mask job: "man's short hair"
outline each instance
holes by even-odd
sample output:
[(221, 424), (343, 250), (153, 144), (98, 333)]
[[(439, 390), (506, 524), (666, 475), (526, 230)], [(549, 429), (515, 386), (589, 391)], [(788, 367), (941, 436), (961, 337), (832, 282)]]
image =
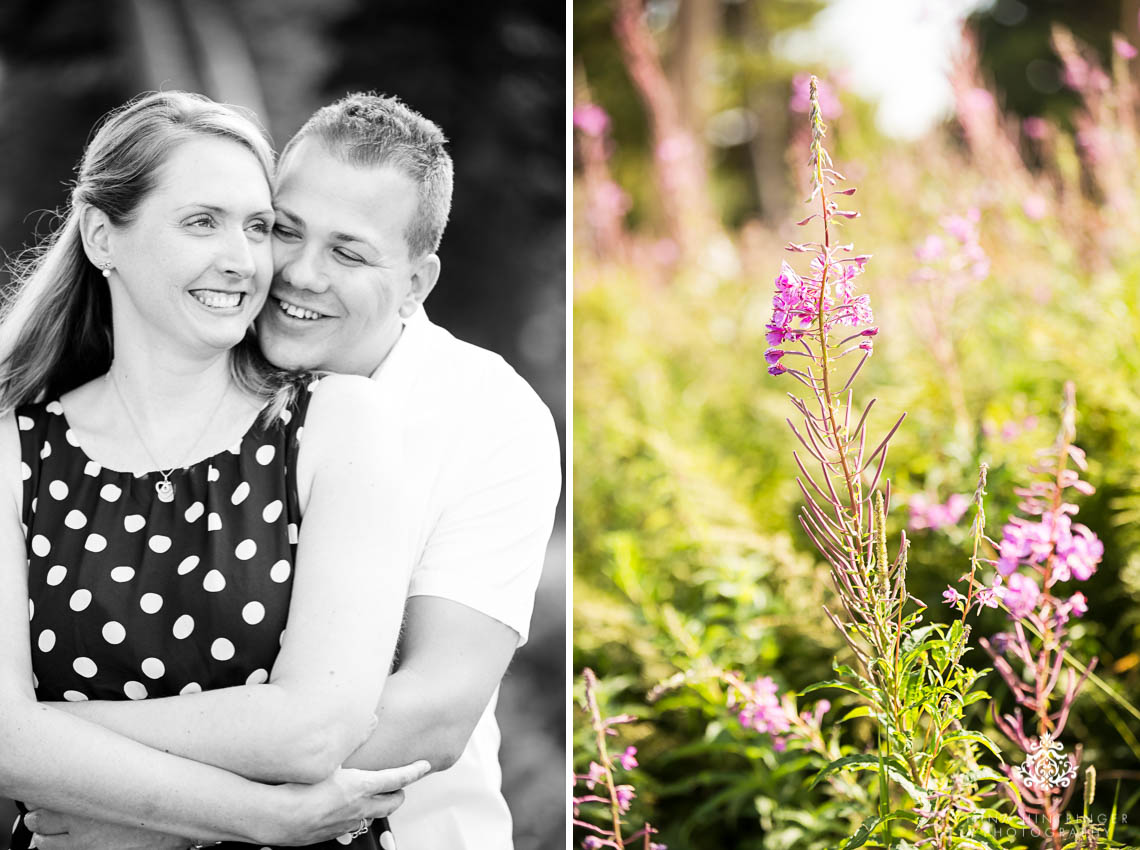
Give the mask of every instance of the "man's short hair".
[(417, 211), (405, 234), (410, 256), (419, 257), (438, 250), (450, 211), (453, 187), (453, 163), (445, 147), (447, 141), (441, 129), (433, 122), (411, 109), (394, 96), (384, 96), (371, 92), (358, 92), (349, 95), (317, 111), (290, 140), (281, 154), (282, 164), (296, 143), (310, 136), (318, 138), (331, 154), (352, 165), (370, 167), (391, 166), (405, 174), (417, 184), (419, 196)]

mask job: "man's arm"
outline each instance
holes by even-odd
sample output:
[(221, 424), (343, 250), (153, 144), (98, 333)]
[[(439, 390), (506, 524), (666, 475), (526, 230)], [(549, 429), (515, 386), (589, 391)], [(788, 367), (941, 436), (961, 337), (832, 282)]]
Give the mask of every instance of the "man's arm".
[(399, 668), (387, 680), (376, 712), (380, 722), (371, 738), (346, 761), (346, 767), (373, 769), (378, 766), (392, 766), (420, 759), (428, 760), (435, 772), (450, 767), (460, 756), (474, 728), (504, 674), (520, 638), (514, 630), (496, 620), (465, 605), (438, 597), (418, 596), (408, 600), (406, 628), (401, 643)]

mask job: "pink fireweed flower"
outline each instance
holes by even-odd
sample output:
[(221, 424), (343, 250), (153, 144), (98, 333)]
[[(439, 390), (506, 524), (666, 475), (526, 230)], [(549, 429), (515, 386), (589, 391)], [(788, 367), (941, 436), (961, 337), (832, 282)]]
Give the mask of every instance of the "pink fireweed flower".
[(633, 799), (636, 795), (634, 786), (625, 784), (627, 785), (617, 785), (615, 788), (616, 801), (621, 812), (624, 813), (628, 812)]
[(1069, 608), (1073, 615), (1081, 618), (1088, 610), (1087, 599), (1083, 593), (1078, 591), (1069, 598), (1068, 603)]
[(624, 752), (618, 757), (618, 761), (624, 769), (629, 770), (638, 767), (639, 763), (636, 758), (637, 748), (633, 746), (628, 746)]
[(1118, 34), (1114, 34), (1112, 38), (1113, 46), (1116, 53), (1124, 59), (1129, 60), (1135, 58), (1138, 53), (1137, 48)]
[(1022, 573), (1016, 572), (1008, 577), (1008, 582), (1001, 591), (1001, 599), (1009, 610), (1010, 619), (1022, 619), (1028, 617), (1034, 610), (1041, 596), (1040, 588), (1035, 579)]
[(1024, 198), (1022, 205), (1022, 209), (1027, 218), (1034, 221), (1041, 220), (1046, 215), (1048, 207), (1045, 198), (1038, 194), (1031, 194)]
[(941, 237), (932, 234), (927, 236), (925, 240), (919, 247), (915, 249), (915, 256), (921, 262), (930, 262), (936, 260), (942, 256), (945, 250), (945, 244)]
[(597, 763), (591, 760), (585, 784), (588, 789), (593, 789), (597, 783), (603, 780), (605, 773), (604, 768)]
[[(1103, 544), (1091, 530), (1082, 524), (1075, 524), (1058, 538), (1056, 550), (1057, 556), (1052, 573), (1056, 581), (1063, 581), (1073, 579), (1083, 581), (1088, 579), (1096, 570), (1104, 554)], [(1062, 517), (1067, 521), (1069, 517)]]
[(588, 136), (597, 137), (602, 135), (608, 127), (610, 119), (607, 113), (599, 106), (595, 104), (585, 104), (573, 110), (572, 124)]
[(958, 590), (949, 585), (942, 595), (946, 604), (951, 605), (958, 605), (964, 602), (966, 598)]
[(601, 839), (596, 836), (588, 836), (583, 839), (582, 846), (585, 850), (599, 850), (606, 845)]
[(952, 494), (944, 504), (932, 503), (922, 494), (917, 494), (910, 500), (909, 507), (910, 511), (909, 526), (912, 530), (932, 529), (936, 530), (957, 524), (968, 509), (970, 502), (969, 498), (961, 494)]
[(1044, 139), (1048, 133), (1049, 125), (1045, 119), (1037, 116), (1032, 116), (1024, 119), (1022, 126), (1024, 132), (1027, 137), (1038, 141)]
[(766, 676), (756, 680), (747, 693), (745, 704), (738, 714), (738, 721), (746, 728), (771, 735), (773, 739), (773, 747), (777, 750), (783, 750), (787, 744), (779, 736), (790, 731), (791, 725), (786, 710), (777, 694), (777, 686), (771, 678)]

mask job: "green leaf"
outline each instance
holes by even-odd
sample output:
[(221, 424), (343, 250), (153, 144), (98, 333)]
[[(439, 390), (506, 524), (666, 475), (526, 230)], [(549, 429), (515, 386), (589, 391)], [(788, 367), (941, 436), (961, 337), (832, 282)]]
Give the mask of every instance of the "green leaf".
[(855, 833), (841, 845), (841, 850), (855, 850), (855, 848), (862, 847), (882, 820), (880, 816), (872, 816), (863, 821), (863, 822)]
[(950, 734), (943, 739), (942, 745), (945, 747), (953, 743), (963, 741), (967, 741), (978, 744), (985, 747), (989, 750), (1004, 764), (1004, 760), (1001, 753), (996, 744), (985, 735), (978, 732), (967, 730), (961, 730)]

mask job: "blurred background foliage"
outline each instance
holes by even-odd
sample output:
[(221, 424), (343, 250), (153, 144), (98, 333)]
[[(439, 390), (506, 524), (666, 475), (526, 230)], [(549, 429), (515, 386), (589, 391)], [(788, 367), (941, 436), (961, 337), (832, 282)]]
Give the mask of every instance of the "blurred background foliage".
[[(1077, 382), (1078, 444), (1089, 452), (1095, 494), (1081, 499), (1079, 517), (1105, 541), (1105, 559), (1085, 588), (1091, 610), (1073, 629), (1077, 658), (1097, 656), (1107, 685), (1134, 701), (1140, 690), (1140, 304), (1140, 139), (1137, 135), (1137, 3), (997, 2), (969, 16), (950, 76), (956, 113), (913, 143), (886, 137), (874, 125), (873, 106), (842, 87), (841, 68), (795, 67), (770, 45), (810, 20), (823, 2), (579, 0), (575, 5), (574, 380), (574, 667), (597, 670), (609, 712), (638, 715), (620, 741), (639, 747), (631, 825), (650, 819), (670, 848), (831, 848), (849, 833), (852, 813), (811, 783), (810, 760), (798, 752), (775, 753), (765, 737), (744, 731), (726, 706), (718, 669), (774, 678), (783, 690), (826, 679), (845, 650), (821, 608), (831, 595), (826, 571), (794, 518), (800, 499), (788, 426), (790, 380), (768, 377), (763, 356), (774, 278), (788, 242), (818, 238), (813, 228), (797, 229), (806, 196), (807, 117), (792, 77), (806, 69), (830, 82), (834, 100), (823, 104), (836, 166), (859, 190), (850, 207), (861, 212), (837, 237), (874, 256), (859, 283), (871, 295), (881, 333), (855, 391), (865, 401), (876, 395), (871, 431), (882, 434), (901, 410), (909, 412), (888, 460), (895, 534), (908, 524), (908, 501), (973, 494), (979, 462), (989, 463), (988, 533), (999, 539), (1037, 450), (1053, 442), (1064, 381)], [(1108, 811), (1117, 780), (1126, 822), (1140, 821), (1140, 724), (1092, 686), (1077, 701), (1064, 745), (1080, 744), (1101, 780), (1095, 811)], [(929, 605), (928, 617), (949, 620), (939, 594), (968, 570), (968, 515), (954, 526), (910, 531), (910, 591)], [(963, 261), (950, 216), (977, 223), (975, 260)], [(583, 773), (591, 757), (591, 730), (575, 709), (575, 768)], [(991, 635), (1006, 627), (1004, 615), (987, 611), (974, 633)], [(1012, 707), (996, 675), (988, 682), (1003, 711)], [(844, 725), (850, 744), (872, 728)], [(967, 661), (988, 666), (979, 647)], [(993, 731), (981, 705), (977, 724)]]
[[(565, 433), (565, 10), (562, 3), (513, 0), (465, 6), (434, 0), (322, 0), (11, 0), (0, 9), (0, 245), (10, 258), (50, 230), (92, 126), (104, 113), (144, 90), (181, 87), (254, 109), (280, 147), (316, 108), (350, 91), (364, 89), (397, 95), (444, 128), (456, 166), (455, 202), (440, 254), (445, 271), (427, 306), (433, 319), (462, 338), (499, 352), (539, 391)], [(564, 731), (565, 539), (561, 521), (549, 551), (529, 644), (519, 653), (503, 686), (499, 712), (503, 727), (504, 786), (516, 820), (516, 838), (519, 849), (556, 846), (564, 834)]]

